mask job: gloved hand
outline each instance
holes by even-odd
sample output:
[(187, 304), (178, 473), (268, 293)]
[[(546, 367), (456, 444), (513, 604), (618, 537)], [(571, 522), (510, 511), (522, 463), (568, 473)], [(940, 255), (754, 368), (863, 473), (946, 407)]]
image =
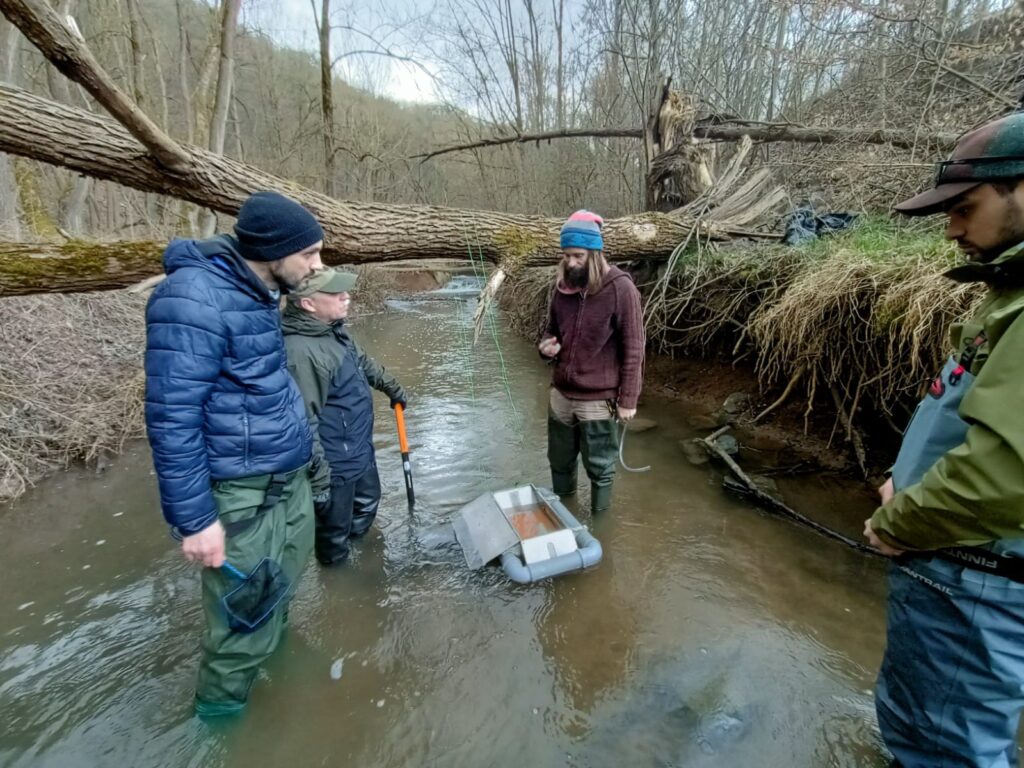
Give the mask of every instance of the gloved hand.
[(403, 410), (407, 409), (407, 398), (403, 388), (399, 386), (390, 394), (390, 406), (393, 410), (397, 404), (401, 404)]
[(314, 511), (318, 513), (324, 510), (330, 505), (331, 495), (330, 488), (315, 495), (313, 499), (314, 505)]
[(323, 459), (314, 451), (309, 465), (307, 471), (307, 476), (312, 480), (321, 473)]

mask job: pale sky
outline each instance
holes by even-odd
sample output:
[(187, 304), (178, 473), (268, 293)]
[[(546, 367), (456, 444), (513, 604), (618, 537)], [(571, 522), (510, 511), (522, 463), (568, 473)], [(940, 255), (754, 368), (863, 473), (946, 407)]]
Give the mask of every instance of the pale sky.
[[(435, 73), (439, 67), (421, 50), (410, 50), (401, 35), (393, 35), (386, 40), (388, 47), (397, 54), (415, 58), (421, 66), (383, 56), (368, 56), (344, 60), (336, 65), (335, 74), (353, 84), (397, 101), (427, 103), (441, 100), (431, 76), (422, 69)], [(241, 23), (249, 27), (261, 30), (282, 45), (314, 51), (318, 49), (314, 11), (310, 0), (244, 0)], [(395, 7), (407, 13), (421, 12), (428, 7), (427, 0), (389, 0), (390, 8), (382, 7), (384, 0), (372, 5), (368, 1), (334, 0), (331, 11), (334, 25), (346, 21), (372, 32), (379, 19)], [(336, 31), (332, 35), (332, 49), (336, 56), (348, 49), (375, 47), (368, 39)], [(352, 15), (347, 12), (354, 6), (365, 8)], [(315, 0), (317, 16), (321, 0)]]

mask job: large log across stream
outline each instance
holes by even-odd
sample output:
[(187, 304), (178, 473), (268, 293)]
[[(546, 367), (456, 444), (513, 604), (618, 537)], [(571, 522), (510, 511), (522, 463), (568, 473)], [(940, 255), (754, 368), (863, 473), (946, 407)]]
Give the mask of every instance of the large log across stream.
[[(51, 64), (95, 98), (116, 121), (0, 83), (0, 150), (141, 190), (175, 197), (221, 213), (234, 214), (248, 195), (257, 190), (277, 190), (298, 200), (317, 215), (325, 230), (325, 261), (354, 264), (400, 260), (466, 258), (470, 253), (500, 264), (503, 272), (525, 265), (552, 263), (558, 258), (557, 237), (561, 219), (419, 205), (393, 205), (339, 201), (232, 159), (175, 141), (151, 120), (99, 65), (76, 29), (44, 0), (0, 0), (0, 12), (38, 48)], [(86, 251), (69, 244), (62, 247), (41, 246), (28, 258), (17, 247), (0, 252), (0, 297), (16, 293), (85, 290), (119, 287), (160, 270), (153, 245), (127, 248), (97, 245)], [(742, 213), (730, 224), (724, 216), (715, 221), (693, 219), (683, 208), (670, 213), (646, 213), (609, 220), (604, 228), (608, 257), (619, 260), (662, 258), (695, 233), (705, 240), (748, 235)], [(733, 140), (753, 134), (766, 141), (859, 141), (917, 145), (918, 140), (890, 131), (855, 131), (795, 126), (701, 126), (702, 137)], [(757, 209), (758, 187), (748, 182), (744, 188), (750, 208)], [(764, 194), (760, 207), (767, 208), (777, 200), (777, 193)], [(928, 141), (940, 145), (950, 138), (939, 136)]]
[[(468, 246), (493, 263), (509, 258), (533, 265), (555, 263), (558, 257), (558, 231), (563, 219), (419, 205), (391, 205), (337, 200), (232, 159), (191, 146), (181, 145), (190, 158), (185, 173), (166, 170), (120, 123), (0, 83), (0, 151), (52, 164), (144, 191), (168, 195), (232, 215), (253, 190), (274, 189), (295, 198), (316, 214), (325, 229), (325, 257), (329, 262), (355, 264), (415, 259), (466, 258)], [(108, 260), (79, 258), (71, 275), (68, 249), (43, 247), (28, 270), (17, 269), (15, 254), (0, 252), (0, 296), (31, 292), (90, 290), (128, 285), (139, 279), (140, 261), (154, 255), (149, 275), (159, 272), (159, 258), (145, 249), (122, 261), (112, 249)], [(691, 232), (693, 221), (668, 214), (644, 213), (607, 221), (604, 231), (608, 254), (619, 261), (664, 257)], [(702, 224), (702, 236), (724, 238), (748, 234), (744, 229)]]

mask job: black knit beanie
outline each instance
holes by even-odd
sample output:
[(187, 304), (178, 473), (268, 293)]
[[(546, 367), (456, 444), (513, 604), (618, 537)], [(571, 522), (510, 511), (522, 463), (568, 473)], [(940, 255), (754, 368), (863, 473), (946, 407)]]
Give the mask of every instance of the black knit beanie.
[(246, 200), (239, 211), (234, 230), (239, 243), (239, 250), (243, 258), (253, 261), (275, 261), (299, 252), (323, 239), (322, 228), (313, 215), (299, 203), (277, 192), (261, 191), (253, 194)]

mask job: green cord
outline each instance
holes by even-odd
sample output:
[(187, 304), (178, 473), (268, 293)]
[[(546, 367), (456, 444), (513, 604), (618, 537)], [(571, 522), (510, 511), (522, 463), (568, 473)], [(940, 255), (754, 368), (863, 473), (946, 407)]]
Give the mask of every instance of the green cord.
[[(491, 307), (487, 307), (485, 311), (489, 330), (498, 356), (500, 375), (513, 415), (515, 430), (521, 442), (523, 438), (521, 418), (512, 393), (505, 359), (499, 341), (494, 314)], [(478, 238), (476, 238), (478, 265), (474, 255), (473, 248), (464, 219), (460, 218), (460, 224), (467, 247), (468, 256), (476, 277), (486, 282), (487, 278), (486, 265)]]
[[(511, 386), (503, 351), (500, 345), (497, 330), (497, 325), (492, 307), (487, 307), (487, 320), (489, 329), (498, 355), (502, 381), (513, 413), (515, 429), (521, 440), (522, 438), (522, 421), (511, 390)], [(478, 255), (483, 266), (482, 250), (477, 242)]]

